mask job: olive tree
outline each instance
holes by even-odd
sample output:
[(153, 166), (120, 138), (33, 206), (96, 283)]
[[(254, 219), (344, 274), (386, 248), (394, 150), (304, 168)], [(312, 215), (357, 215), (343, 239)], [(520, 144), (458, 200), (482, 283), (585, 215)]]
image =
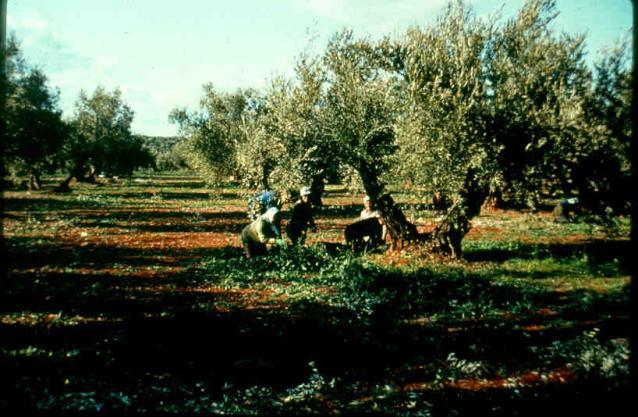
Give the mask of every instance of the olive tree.
[(588, 130), (582, 137), (578, 145), (582, 155), (577, 164), (573, 167), (570, 186), (578, 191), (584, 204), (594, 211), (599, 213), (611, 210), (621, 212), (626, 210), (630, 197), (627, 191), (630, 187), (631, 169), (630, 151), (632, 132), (632, 76), (626, 41), (606, 50), (594, 68), (593, 86), (586, 102), (583, 116), (587, 123)]
[(384, 45), (385, 65), (401, 75), (404, 106), (397, 123), (397, 162), (401, 174), (429, 192), (442, 190), (452, 195), (453, 205), (433, 233), (432, 240), (434, 246), (456, 257), (461, 255), (461, 242), (490, 192), (502, 191), (535, 207), (541, 194), (573, 178), (573, 167), (583, 162), (580, 144), (592, 140), (584, 111), (591, 84), (591, 77), (584, 62), (583, 36), (556, 35), (551, 27), (555, 6), (552, 0), (529, 0), (515, 17), (499, 27), (495, 21), (477, 19), (462, 2), (451, 3), (432, 27), (411, 30), (397, 42), (386, 41)]
[(316, 206), (321, 205), (326, 180), (339, 167), (339, 159), (335, 154), (336, 149), (331, 144), (326, 137), (324, 94), (325, 84), (324, 70), (319, 59), (302, 56), (296, 63), (295, 79), (289, 80), (279, 77), (274, 79), (266, 95), (265, 103), (267, 110), (263, 122), (272, 144), (281, 154), (271, 174), (271, 179), (280, 189), (297, 189), (305, 185), (310, 186), (312, 191), (311, 199)]
[(397, 119), (397, 147), (396, 160), (399, 176), (410, 182), (424, 199), (438, 191), (452, 197), (453, 204), (446, 217), (437, 227), (432, 237), (433, 246), (455, 256), (460, 256), (461, 240), (469, 229), (471, 218), (478, 214), (486, 196), (487, 189), (496, 171), (495, 156), (497, 148), (487, 129), (490, 115), (489, 95), (484, 62), (485, 51), (492, 35), (492, 26), (475, 18), (462, 3), (448, 4), (445, 11), (432, 26), (425, 28), (412, 28), (398, 41), (385, 40), (380, 46), (386, 60), (384, 65), (400, 75), (399, 87), (402, 93), (401, 110)]
[(370, 42), (365, 40), (354, 40), (351, 31), (343, 31), (335, 36), (329, 43), (323, 58), (326, 73), (325, 114), (323, 121), (326, 132), (325, 139), (340, 161), (354, 170), (358, 175), (366, 192), (377, 207), (395, 244), (400, 244), (417, 236), (416, 227), (408, 221), (387, 190), (386, 186), (392, 155), (397, 151), (395, 125), (398, 114), (396, 83), (392, 74), (376, 64), (376, 54)]
[(323, 181), (335, 167), (356, 172), (366, 192), (377, 206), (394, 242), (399, 243), (416, 236), (416, 227), (409, 223), (386, 189), (386, 182), (392, 156), (396, 149), (395, 140), (395, 119), (397, 115), (396, 86), (392, 74), (376, 64), (376, 51), (370, 41), (354, 39), (352, 31), (346, 30), (335, 35), (330, 41), (322, 55), (314, 58), (304, 56), (298, 61), (295, 80), (276, 79), (267, 97), (267, 108), (265, 122), (274, 147), (282, 149), (289, 157), (278, 161), (273, 174), (284, 173), (288, 180), (314, 184)]
[(29, 178), (29, 189), (41, 189), (41, 172), (54, 170), (58, 164), (59, 150), (67, 138), (68, 130), (62, 119), (62, 112), (59, 107), (59, 93), (48, 85), (48, 79), (42, 71), (36, 68), (30, 68), (22, 58), (16, 39), (10, 38), (8, 50), (7, 94), (2, 118), (5, 127), (3, 145), (3, 167), (15, 174), (27, 174)]
[(236, 154), (238, 169), (238, 176), (244, 185), (251, 189), (258, 189), (267, 190), (274, 186), (273, 175), (278, 165), (289, 158), (285, 149), (277, 139), (269, 134), (265, 120), (270, 109), (263, 95), (259, 95), (258, 100), (254, 100), (253, 105), (247, 108), (239, 126), (242, 136), (242, 141), (238, 143)]
[(144, 147), (142, 138), (132, 135), (131, 126), (134, 114), (132, 110), (125, 102), (119, 89), (109, 92), (99, 85), (90, 97), (85, 91), (81, 91), (75, 105), (75, 112), (70, 122), (71, 130), (70, 138), (63, 148), (64, 159), (70, 171), (69, 175), (57, 189), (68, 192), (70, 183), (74, 179), (90, 182), (95, 182), (95, 176), (100, 173), (108, 176), (117, 175), (130, 175), (137, 167), (152, 166), (153, 158), (149, 150)]
[(204, 94), (200, 102), (200, 110), (191, 112), (185, 109), (174, 109), (169, 117), (172, 122), (178, 124), (181, 136), (185, 138), (183, 145), (183, 152), (190, 167), (198, 172), (211, 184), (217, 184), (232, 176), (241, 180), (244, 185), (251, 188), (258, 187), (269, 188), (268, 179), (275, 163), (275, 151), (266, 143), (267, 137), (260, 119), (263, 114), (263, 99), (257, 91), (250, 89), (237, 91), (233, 93), (221, 93), (215, 90), (212, 84), (208, 83), (204, 87)]
[(554, 0), (531, 0), (526, 3), (515, 18), (507, 22), (497, 34), (488, 54), (489, 79), (493, 103), (493, 119), (489, 130), (500, 147), (498, 163), (502, 180), (502, 190), (513, 199), (534, 208), (543, 194), (548, 194), (558, 189), (568, 194), (573, 175), (574, 167), (581, 163), (583, 141), (589, 141), (587, 122), (584, 112), (585, 99), (591, 87), (591, 74), (584, 61), (584, 37), (557, 33), (550, 27), (556, 16)]

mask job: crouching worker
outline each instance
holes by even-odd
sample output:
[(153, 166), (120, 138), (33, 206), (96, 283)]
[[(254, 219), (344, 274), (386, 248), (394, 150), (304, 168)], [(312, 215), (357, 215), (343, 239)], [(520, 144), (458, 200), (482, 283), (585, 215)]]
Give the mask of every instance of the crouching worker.
[(573, 197), (560, 200), (560, 202), (554, 207), (553, 211), (554, 221), (557, 223), (563, 223), (572, 222), (579, 213), (579, 201), (577, 197)]
[(247, 206), (249, 218), (254, 221), (261, 215), (265, 213), (267, 209), (272, 207), (281, 208), (281, 199), (279, 193), (275, 191), (266, 190), (258, 193), (252, 196), (248, 200), (248, 206)]
[(371, 200), (369, 196), (364, 196), (364, 208), (361, 212), (358, 221), (347, 226), (344, 232), (345, 243), (350, 246), (355, 251), (359, 251), (365, 249), (370, 249), (384, 244), (386, 236), (386, 228), (378, 211), (373, 208)]
[(307, 231), (309, 228), (316, 232), (316, 226), (314, 221), (312, 205), (311, 200), (310, 202), (311, 191), (309, 187), (303, 187), (300, 191), (300, 200), (297, 201), (292, 208), (290, 219), (286, 228), (286, 233), (293, 245), (299, 244), (304, 245)]
[(256, 256), (264, 255), (275, 245), (281, 241), (279, 228), (280, 218), (280, 211), (275, 207), (271, 207), (263, 214), (242, 230), (241, 238), (246, 258), (250, 259)]

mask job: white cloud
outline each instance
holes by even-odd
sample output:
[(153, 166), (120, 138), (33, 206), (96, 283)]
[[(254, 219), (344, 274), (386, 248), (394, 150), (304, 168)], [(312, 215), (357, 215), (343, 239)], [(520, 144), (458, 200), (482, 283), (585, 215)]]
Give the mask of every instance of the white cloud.
[(117, 63), (117, 59), (111, 56), (97, 56), (95, 59), (95, 63), (98, 67), (109, 68), (115, 66)]
[(21, 23), (21, 26), (26, 29), (39, 30), (46, 30), (49, 26), (48, 22), (42, 18), (38, 17), (31, 17), (33, 18), (28, 18), (24, 19)]
[(316, 15), (329, 18), (336, 20), (340, 20), (344, 19), (345, 5), (345, 0), (297, 0), (295, 3), (296, 6), (306, 10)]
[(320, 17), (329, 18), (341, 22), (367, 22), (374, 25), (381, 24), (386, 21), (395, 21), (422, 15), (422, 14), (440, 10), (447, 2), (446, 0), (336, 0), (292, 0), (294, 9), (303, 10)]
[(335, 24), (348, 27), (354, 29), (356, 35), (369, 36), (375, 37), (381, 35), (390, 34), (411, 25), (420, 25), (429, 23), (434, 17), (438, 15), (448, 0), (303, 0), (291, 0), (295, 10), (313, 15), (319, 21), (328, 20)]
[(36, 12), (34, 12), (29, 15), (24, 17), (18, 18), (14, 17), (11, 13), (7, 13), (7, 26), (9, 30), (14, 30), (43, 31), (49, 29), (49, 23), (43, 16)]
[(58, 30), (37, 12), (32, 12), (27, 15), (18, 17), (7, 14), (7, 28), (10, 33), (15, 33), (22, 52), (28, 64), (41, 68), (49, 75), (73, 67), (90, 65), (91, 61), (86, 55), (81, 53), (63, 38)]

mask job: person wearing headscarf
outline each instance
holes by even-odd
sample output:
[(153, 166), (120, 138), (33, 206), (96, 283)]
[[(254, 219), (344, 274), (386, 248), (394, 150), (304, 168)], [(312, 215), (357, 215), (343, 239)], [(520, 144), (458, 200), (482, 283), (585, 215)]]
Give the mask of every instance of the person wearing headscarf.
[(279, 227), (281, 215), (278, 207), (272, 207), (243, 229), (241, 233), (241, 239), (245, 255), (247, 259), (266, 254), (268, 250), (268, 245), (275, 245), (281, 235)]

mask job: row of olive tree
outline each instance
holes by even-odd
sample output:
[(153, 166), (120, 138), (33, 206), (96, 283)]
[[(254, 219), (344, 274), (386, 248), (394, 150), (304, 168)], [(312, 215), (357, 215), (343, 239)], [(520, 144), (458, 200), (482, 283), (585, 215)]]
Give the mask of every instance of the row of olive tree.
[(395, 204), (386, 187), (390, 183), (410, 184), (414, 193), (426, 199), (434, 189), (449, 196), (453, 204), (434, 232), (426, 237), (432, 247), (460, 257), (461, 242), (487, 198), (507, 199), (534, 207), (546, 193), (578, 194), (590, 209), (621, 209), (627, 200), (624, 194), (629, 178), (628, 146), (631, 133), (631, 74), (626, 62), (627, 52), (623, 46), (610, 50), (591, 72), (585, 62), (584, 37), (557, 33), (550, 27), (556, 15), (554, 0), (528, 0), (515, 18), (500, 24), (498, 18), (479, 19), (461, 2), (450, 3), (432, 26), (412, 28), (399, 38), (355, 39), (349, 30), (336, 34), (321, 55), (300, 57), (294, 79), (277, 78), (261, 93), (250, 90), (221, 95), (207, 85), (200, 113), (172, 112), (187, 140), (193, 164), (214, 182), (227, 175), (236, 175), (250, 186), (276, 186), (288, 188), (311, 183), (320, 196), (324, 179), (337, 173), (355, 173), (367, 194), (376, 202), (395, 243), (416, 239), (416, 231)]
[(59, 92), (51, 87), (45, 74), (40, 69), (29, 67), (23, 58), (16, 39), (12, 37), (8, 42), (7, 53), (7, 70), (4, 82), (6, 100), (2, 115), (5, 128), (3, 134), (2, 175), (29, 175), (29, 188), (38, 190), (41, 186), (41, 173), (67, 170), (71, 174), (59, 185), (58, 190), (68, 190), (72, 179), (95, 182), (95, 174), (100, 173), (108, 176), (117, 175), (129, 175), (138, 167), (153, 166), (153, 157), (143, 145), (143, 140), (133, 135), (131, 131), (133, 112), (124, 101), (119, 90), (110, 92), (99, 86), (90, 97), (82, 90), (76, 103), (74, 114), (69, 120), (63, 120), (59, 102)]

